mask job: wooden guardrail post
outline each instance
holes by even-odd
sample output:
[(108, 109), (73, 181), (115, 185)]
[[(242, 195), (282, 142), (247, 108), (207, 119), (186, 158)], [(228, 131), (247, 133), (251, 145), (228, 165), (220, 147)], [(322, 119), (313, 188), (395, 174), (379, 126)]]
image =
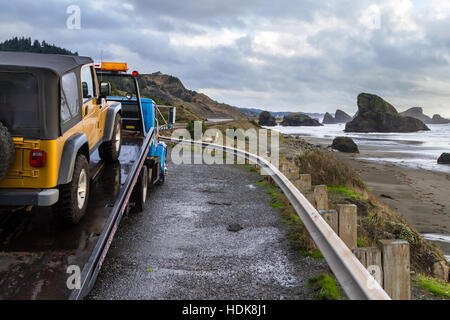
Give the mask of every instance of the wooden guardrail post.
[(296, 183), (294, 183), (299, 190), (300, 191), (302, 192), (309, 191), (312, 189), (312, 182), (311, 175), (309, 174), (300, 174), (299, 177), (299, 179), (294, 182)]
[(353, 204), (338, 204), (339, 227), (339, 231), (338, 235), (349, 248), (351, 251), (357, 247), (357, 206)]
[(296, 181), (299, 177), (299, 169), (296, 167), (290, 167), (289, 170), (289, 174), (288, 178), (293, 181)]
[(446, 282), (448, 282), (449, 278), (449, 267), (448, 267), (446, 262), (444, 261), (437, 261), (439, 262), (435, 262), (433, 266), (433, 277), (437, 278)]
[(384, 289), (389, 296), (394, 300), (410, 300), (411, 296), (410, 279), (410, 252), (409, 243), (404, 240), (380, 240), (379, 244), (382, 253), (383, 273), (383, 277)]
[(287, 163), (286, 162), (282, 162), (281, 165), (281, 169), (280, 171), (286, 176), (288, 176), (289, 167)]
[(320, 210), (319, 212), (324, 219), (328, 224), (333, 229), (336, 234), (338, 234), (338, 214), (336, 210)]
[(325, 185), (318, 185), (314, 187), (314, 198), (315, 206), (317, 210), (327, 210), (329, 209), (328, 204), (328, 197), (327, 186)]
[(362, 248), (354, 248), (353, 252), (360, 262), (367, 268), (369, 272), (382, 287), (383, 283), (382, 258), (380, 249), (376, 247), (364, 247)]

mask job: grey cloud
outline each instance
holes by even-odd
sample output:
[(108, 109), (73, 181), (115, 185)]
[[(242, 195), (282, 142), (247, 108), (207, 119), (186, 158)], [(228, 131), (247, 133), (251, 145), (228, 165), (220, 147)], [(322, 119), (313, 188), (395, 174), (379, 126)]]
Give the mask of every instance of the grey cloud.
[[(103, 59), (115, 58), (129, 61), (142, 72), (160, 71), (178, 76), (189, 89), (213, 89), (215, 99), (235, 105), (298, 111), (332, 111), (339, 106), (352, 114), (356, 109), (356, 95), (362, 91), (375, 93), (393, 101), (400, 101), (399, 110), (420, 103), (429, 114), (440, 112), (450, 117), (447, 105), (450, 95), (440, 86), (450, 82), (449, 52), (450, 36), (447, 31), (450, 26), (450, 18), (438, 20), (423, 13), (414, 12), (412, 17), (425, 37), (419, 39), (413, 31), (395, 30), (395, 17), (388, 11), (382, 12), (380, 29), (369, 31), (358, 23), (362, 11), (376, 1), (294, 1), (241, 0), (219, 1), (196, 0), (178, 1), (161, 0), (145, 1), (101, 1), (93, 2), (85, 0), (66, 1), (46, 0), (35, 2), (19, 0), (1, 4), (0, 17), (0, 36), (6, 38), (13, 36), (29, 36), (50, 42), (98, 59), (103, 50)], [(292, 32), (295, 47), (298, 35), (307, 31), (283, 29), (286, 22), (301, 22), (312, 23), (320, 16), (325, 18), (325, 28), (308, 36), (306, 43), (317, 51), (317, 55), (286, 55), (254, 50), (255, 38), (260, 31)], [(195, 36), (217, 36), (226, 29), (242, 35), (231, 45), (208, 46), (187, 46)], [(65, 11), (69, 4), (80, 5), (82, 12), (82, 30), (68, 30), (65, 26), (67, 15)], [(170, 41), (174, 35), (183, 36), (186, 42), (175, 45)], [(119, 49), (111, 53), (107, 48), (127, 48), (129, 52), (125, 54)], [(330, 28), (333, 18), (343, 23)], [(431, 80), (431, 85), (423, 88), (424, 78)], [(131, 4), (134, 10), (124, 7), (125, 2)]]

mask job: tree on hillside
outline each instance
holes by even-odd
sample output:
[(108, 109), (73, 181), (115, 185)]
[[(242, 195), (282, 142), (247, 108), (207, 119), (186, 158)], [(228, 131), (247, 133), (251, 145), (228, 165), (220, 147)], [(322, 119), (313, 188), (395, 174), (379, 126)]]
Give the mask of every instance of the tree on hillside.
[(30, 37), (27, 38), (23, 37), (17, 38), (19, 37), (14, 37), (10, 39), (0, 43), (0, 51), (28, 52), (40, 53), (53, 54), (78, 55), (77, 51), (74, 53), (69, 50), (59, 47), (55, 45), (51, 45), (42, 40), (42, 44), (37, 40), (32, 41)]

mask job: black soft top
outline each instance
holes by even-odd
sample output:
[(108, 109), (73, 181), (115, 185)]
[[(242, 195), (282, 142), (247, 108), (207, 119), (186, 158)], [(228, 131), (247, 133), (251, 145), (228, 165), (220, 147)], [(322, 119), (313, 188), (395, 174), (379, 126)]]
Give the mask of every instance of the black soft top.
[(29, 53), (23, 52), (0, 52), (0, 67), (24, 67), (44, 69), (50, 70), (60, 76), (61, 75), (73, 69), (86, 64), (93, 63), (93, 59), (87, 57), (52, 54)]

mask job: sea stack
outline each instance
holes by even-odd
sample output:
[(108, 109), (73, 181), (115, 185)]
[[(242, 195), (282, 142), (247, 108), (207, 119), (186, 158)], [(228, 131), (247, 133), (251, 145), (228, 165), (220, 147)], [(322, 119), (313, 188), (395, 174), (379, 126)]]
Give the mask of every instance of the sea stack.
[(322, 122), (324, 124), (331, 124), (348, 123), (346, 122), (353, 120), (351, 119), (353, 118), (343, 111), (339, 109), (337, 109), (334, 117), (329, 113), (328, 112), (326, 113)]
[(429, 116), (425, 115), (422, 108), (418, 107), (414, 107), (398, 114), (401, 114), (399, 115), (412, 117), (420, 120), (426, 124), (446, 124), (450, 123), (450, 120), (448, 119), (443, 118), (441, 115), (437, 114), (433, 115), (432, 119)]
[(337, 109), (335, 115), (335, 119), (336, 123), (346, 123), (352, 120), (352, 117), (343, 111), (339, 109)]
[(432, 125), (433, 124), (449, 124), (450, 122), (450, 120), (448, 119), (446, 119), (442, 117), (438, 114), (434, 114), (431, 120)]
[(322, 124), (335, 124), (335, 118), (329, 113), (327, 111), (322, 122)]
[(276, 126), (276, 120), (274, 116), (271, 113), (267, 111), (264, 111), (260, 113), (259, 118), (259, 125), (264, 126)]
[(282, 126), (324, 126), (317, 120), (312, 118), (307, 115), (300, 113), (292, 113), (285, 116), (284, 117), (282, 122), (281, 123)]
[(358, 97), (358, 112), (356, 117), (351, 121), (346, 124), (345, 132), (362, 132), (366, 133), (371, 132), (415, 132), (423, 130), (426, 131), (430, 130), (421, 120), (414, 118), (401, 116), (393, 106), (378, 96), (366, 93), (361, 93)]
[(425, 123), (431, 123), (432, 119), (428, 116), (424, 114), (423, 109), (420, 107), (414, 107), (402, 112), (399, 113), (401, 116), (412, 117), (420, 120)]

